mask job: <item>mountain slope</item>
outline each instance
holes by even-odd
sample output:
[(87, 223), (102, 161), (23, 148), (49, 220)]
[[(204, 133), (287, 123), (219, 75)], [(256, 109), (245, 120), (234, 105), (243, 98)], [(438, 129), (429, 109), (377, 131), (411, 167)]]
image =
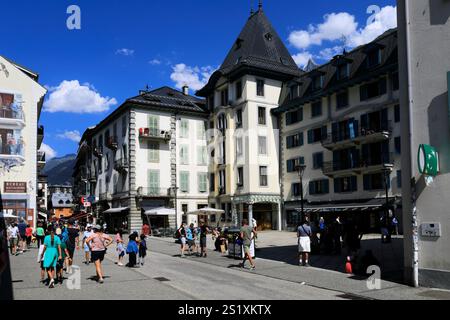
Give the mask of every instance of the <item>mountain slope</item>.
[(48, 161), (41, 174), (48, 175), (48, 181), (49, 185), (72, 185), (72, 178), (73, 168), (75, 164), (76, 158), (76, 154), (70, 154), (63, 157), (58, 158), (54, 158)]

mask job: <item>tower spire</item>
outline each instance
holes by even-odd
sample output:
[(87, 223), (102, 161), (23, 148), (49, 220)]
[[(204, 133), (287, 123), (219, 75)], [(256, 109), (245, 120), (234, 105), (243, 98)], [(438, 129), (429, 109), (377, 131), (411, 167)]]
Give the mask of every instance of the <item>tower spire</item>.
[(261, 10), (262, 10), (263, 5), (262, 0), (259, 0), (258, 9)]

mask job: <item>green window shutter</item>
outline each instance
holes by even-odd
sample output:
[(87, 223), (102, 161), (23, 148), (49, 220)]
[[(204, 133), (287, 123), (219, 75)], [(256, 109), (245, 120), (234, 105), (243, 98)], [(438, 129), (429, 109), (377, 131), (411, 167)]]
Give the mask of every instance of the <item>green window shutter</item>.
[(205, 123), (203, 122), (198, 122), (197, 125), (197, 139), (202, 140), (206, 139), (205, 138), (205, 134), (206, 130), (205, 127)]
[(204, 146), (197, 146), (197, 165), (206, 165), (206, 147)]
[(159, 194), (160, 188), (160, 175), (158, 170), (149, 170), (148, 173), (148, 183), (149, 193), (152, 194)]
[(189, 192), (189, 172), (180, 172), (180, 188), (181, 192)]
[(180, 160), (181, 164), (185, 165), (189, 164), (189, 155), (188, 146), (186, 145), (181, 145), (180, 148)]
[(155, 135), (158, 134), (159, 134), (159, 116), (151, 115), (149, 115), (148, 118), (148, 126), (150, 130), (151, 133)]
[(189, 121), (187, 120), (181, 120), (180, 127), (180, 137), (183, 138), (189, 138)]
[(158, 163), (160, 162), (159, 153), (159, 143), (149, 142), (148, 143), (148, 162), (153, 163)]
[(199, 173), (198, 178), (199, 192), (202, 193), (207, 192), (207, 174), (205, 173)]

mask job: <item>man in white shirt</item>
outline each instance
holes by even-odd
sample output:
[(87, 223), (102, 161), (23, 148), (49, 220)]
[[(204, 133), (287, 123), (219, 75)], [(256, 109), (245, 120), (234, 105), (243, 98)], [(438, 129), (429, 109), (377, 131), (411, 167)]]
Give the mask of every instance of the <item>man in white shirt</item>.
[(19, 237), (18, 238), (19, 232), (19, 230), (16, 224), (13, 224), (9, 226), (7, 231), (8, 233), (8, 238), (10, 247), (10, 251), (12, 255), (17, 255), (17, 248)]

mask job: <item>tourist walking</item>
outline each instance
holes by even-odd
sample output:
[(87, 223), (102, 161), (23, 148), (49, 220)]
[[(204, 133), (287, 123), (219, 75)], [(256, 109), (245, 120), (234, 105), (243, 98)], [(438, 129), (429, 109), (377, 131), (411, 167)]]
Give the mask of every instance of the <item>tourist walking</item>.
[(123, 266), (123, 258), (125, 255), (125, 251), (123, 239), (123, 233), (121, 229), (119, 229), (116, 234), (115, 236), (116, 250), (118, 260), (117, 260), (116, 264), (119, 266)]
[(26, 244), (27, 248), (30, 248), (33, 234), (33, 230), (28, 223), (26, 230), (25, 229)]
[(35, 232), (38, 246), (39, 249), (44, 242), (45, 235), (45, 231), (42, 225), (43, 224), (39, 222)]
[(185, 223), (182, 223), (180, 227), (177, 230), (177, 237), (180, 241), (181, 247), (181, 257), (183, 258), (185, 257), (184, 253), (186, 248), (186, 227)]
[(17, 247), (19, 244), (19, 230), (15, 223), (14, 223), (10, 225), (7, 230), (7, 235), (9, 243), (11, 255), (18, 255), (17, 248)]
[(256, 235), (256, 231), (251, 227), (249, 226), (248, 221), (247, 219), (243, 219), (242, 224), (242, 226), (240, 230), (240, 236), (243, 242), (244, 253), (244, 257), (242, 262), (239, 267), (244, 268), (246, 260), (248, 259), (251, 265), (251, 270), (255, 270), (255, 266), (251, 252), (250, 247), (251, 249), (251, 244), (254, 238), (253, 236)]
[(21, 219), (19, 224), (18, 225), (20, 239), (20, 253), (22, 253), (26, 251), (27, 250), (26, 241), (26, 231), (27, 225), (23, 219)]
[(210, 231), (208, 227), (206, 225), (204, 221), (201, 221), (200, 232), (200, 242), (201, 252), (201, 256), (205, 258), (207, 257), (207, 235)]
[(74, 221), (75, 220), (71, 219), (68, 222), (68, 226), (66, 230), (67, 233), (67, 237), (65, 243), (67, 247), (67, 249), (69, 253), (69, 260), (68, 258), (69, 263), (67, 266), (67, 272), (71, 274), (71, 266), (72, 266), (75, 249), (79, 251), (79, 231), (78, 229), (74, 227)]
[(60, 233), (56, 235), (60, 238), (61, 242), (60, 246), (61, 250), (61, 258), (58, 260), (56, 268), (56, 272), (55, 283), (58, 282), (62, 284), (63, 282), (64, 263), (68, 267), (70, 263), (70, 258), (68, 249), (67, 248), (66, 242), (62, 241), (63, 235)]
[(147, 254), (147, 247), (146, 236), (145, 234), (141, 234), (140, 236), (139, 249), (139, 256), (138, 265), (144, 266), (145, 260), (145, 258)]
[(312, 231), (309, 225), (309, 222), (307, 217), (305, 217), (303, 221), (302, 225), (299, 226), (297, 231), (298, 243), (299, 261), (299, 265), (302, 266), (309, 267), (309, 255), (311, 252), (311, 239)]
[(90, 254), (90, 247), (86, 244), (86, 240), (93, 234), (91, 225), (89, 224), (88, 224), (86, 229), (83, 233), (83, 239), (82, 237), (84, 250), (85, 256), (85, 262), (83, 262), (87, 265), (89, 265), (91, 259)]
[(91, 261), (95, 264), (97, 280), (100, 283), (104, 283), (104, 276), (102, 266), (102, 262), (106, 253), (107, 247), (112, 243), (112, 239), (107, 235), (103, 233), (100, 225), (94, 225), (94, 233), (84, 242), (90, 247), (91, 253)]
[(62, 260), (61, 243), (60, 238), (55, 235), (55, 232), (52, 226), (49, 226), (47, 232), (48, 230), (48, 235), (44, 238), (43, 259), (43, 266), (45, 269), (50, 280), (49, 283), (49, 288), (54, 288), (55, 279), (55, 271), (57, 266), (58, 260)]
[(137, 259), (136, 259), (138, 252), (139, 254), (139, 249), (136, 241), (137, 239), (137, 234), (134, 233), (129, 236), (129, 240), (126, 251), (129, 257), (129, 261), (126, 266), (132, 268), (137, 266)]
[(191, 224), (189, 228), (186, 228), (186, 237), (188, 249), (189, 255), (190, 256), (192, 255), (195, 248), (194, 233), (194, 224)]

